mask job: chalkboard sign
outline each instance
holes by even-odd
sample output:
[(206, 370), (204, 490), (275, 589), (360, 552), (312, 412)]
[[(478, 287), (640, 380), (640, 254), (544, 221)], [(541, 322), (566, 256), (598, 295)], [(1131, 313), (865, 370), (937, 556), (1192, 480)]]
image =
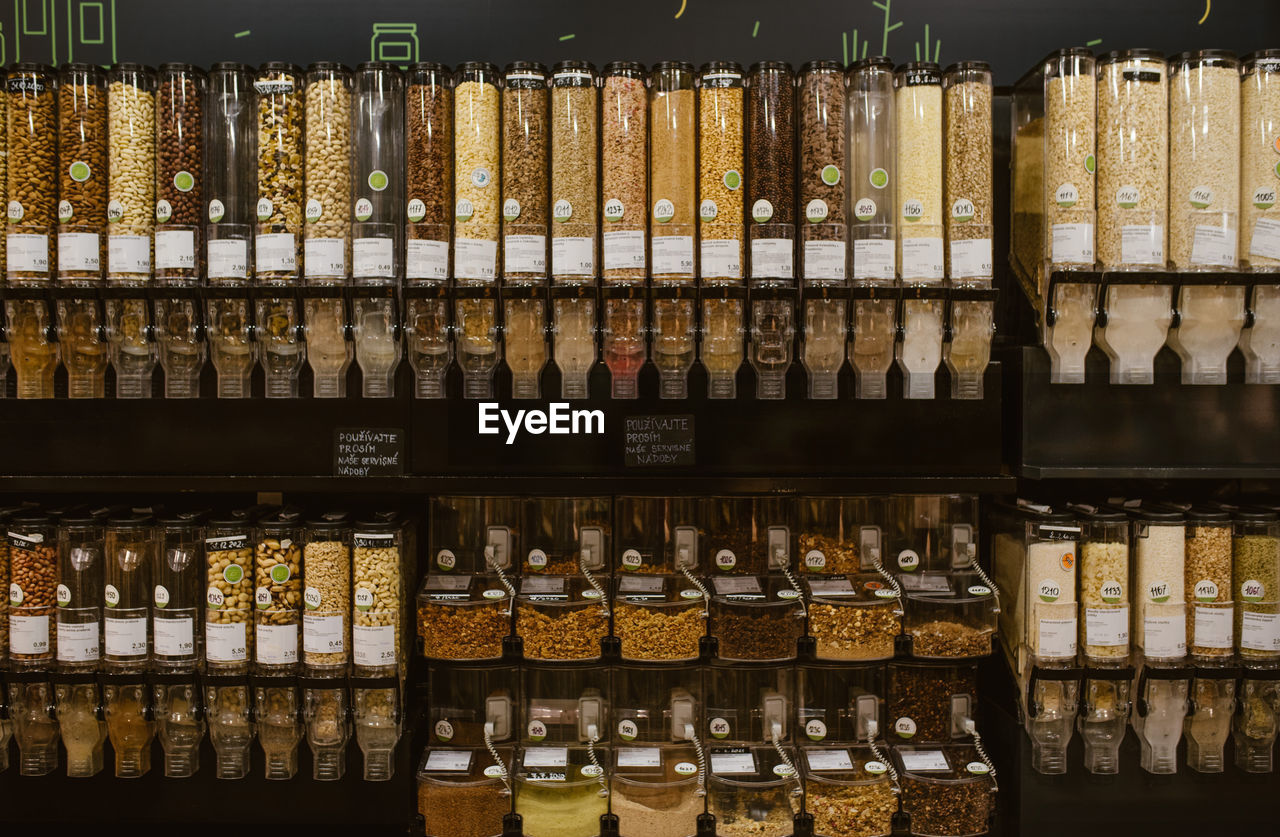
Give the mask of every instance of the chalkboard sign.
[(696, 465), (695, 448), (694, 415), (640, 415), (626, 417), (624, 421), (624, 462), (627, 467), (651, 467), (692, 466)]
[(898, 62), (982, 60), (992, 63), (997, 84), (1010, 84), (1050, 49), (1085, 45), (1099, 52), (1141, 46), (1168, 52), (1211, 47), (1245, 52), (1278, 45), (1280, 4), (1273, 0), (1069, 0), (1054, 2), (1015, 0), (653, 0), (646, 2), (583, 0), (375, 0), (315, 0), (265, 3), (260, 0), (15, 0), (0, 21), (0, 61), (187, 63), (207, 66), (217, 61), (340, 61), (353, 66), (361, 61), (382, 60), (404, 65), (423, 59), (455, 65), (465, 60), (552, 62), (573, 57), (601, 64), (618, 59), (643, 61), (786, 60), (796, 65), (817, 58), (851, 61), (884, 53)]
[(405, 469), (404, 444), (404, 431), (397, 428), (337, 428), (334, 432), (334, 475), (346, 477), (378, 477), (403, 475)]

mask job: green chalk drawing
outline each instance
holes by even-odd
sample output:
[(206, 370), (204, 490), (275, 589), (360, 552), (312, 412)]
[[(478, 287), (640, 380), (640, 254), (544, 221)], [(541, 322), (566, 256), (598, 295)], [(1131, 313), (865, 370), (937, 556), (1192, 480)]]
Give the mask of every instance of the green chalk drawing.
[(236, 37), (237, 39), (249, 36), (251, 34), (251, 30), (244, 30), (233, 34), (235, 39)]
[(684, 12), (687, 6), (687, 0), (682, 0), (680, 8), (673, 18), (677, 19), (680, 18)]
[(402, 69), (419, 60), (419, 43), (416, 23), (394, 22), (373, 23), (371, 43), (370, 60), (391, 62), (399, 65)]
[(1094, 46), (1102, 43), (1102, 39), (1098, 38), (1099, 39), (1094, 39), (1086, 42), (1086, 46)]
[(574, 34), (569, 34), (560, 36), (558, 40), (563, 42), (564, 41), (573, 39), (577, 36)]
[(759, 30), (760, 26), (760, 22), (757, 20), (754, 25), (752, 36), (753, 38), (757, 37)]
[(930, 25), (925, 23), (924, 32), (924, 46), (923, 59), (921, 56), (921, 42), (917, 41), (915, 44), (915, 55), (917, 61), (931, 61), (936, 63), (939, 61), (941, 40), (939, 39), (934, 42), (934, 48), (933, 55), (930, 57)]
[(848, 41), (848, 33), (842, 32), (842, 44), (843, 64), (847, 67), (849, 64)]
[(1206, 21), (1210, 14), (1211, 8), (1211, 0), (1206, 0), (1206, 6), (1204, 14), (1200, 20), (1198, 21), (1198, 25), (1202, 25)]
[(881, 55), (889, 55), (888, 44), (889, 34), (903, 25), (901, 21), (890, 24), (891, 16), (891, 6), (892, 0), (886, 0), (882, 3), (877, 0), (873, 0), (872, 6), (881, 9), (884, 13), (882, 48)]

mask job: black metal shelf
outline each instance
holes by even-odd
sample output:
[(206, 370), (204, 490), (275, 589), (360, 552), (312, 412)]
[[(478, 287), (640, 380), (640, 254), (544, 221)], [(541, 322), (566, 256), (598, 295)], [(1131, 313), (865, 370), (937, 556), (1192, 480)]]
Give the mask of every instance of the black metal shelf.
[(1157, 356), (1153, 385), (1111, 385), (1106, 355), (1094, 347), (1088, 354), (1084, 384), (1050, 384), (1050, 360), (1044, 348), (1023, 346), (1002, 351), (1007, 412), (1006, 457), (1014, 474), (1031, 479), (1280, 480), (1280, 387), (1243, 383), (1243, 358), (1234, 353), (1228, 367), (1229, 383), (1219, 386), (1182, 385), (1178, 358), (1167, 347)]

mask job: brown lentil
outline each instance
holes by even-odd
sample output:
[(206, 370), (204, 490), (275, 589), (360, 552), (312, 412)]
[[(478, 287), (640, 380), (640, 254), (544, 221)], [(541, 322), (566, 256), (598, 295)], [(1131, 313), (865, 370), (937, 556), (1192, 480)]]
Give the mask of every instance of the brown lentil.
[[(748, 195), (749, 213), (755, 223), (795, 224), (795, 170), (794, 75), (789, 65), (766, 62), (752, 66), (747, 79)], [(768, 208), (762, 207), (761, 200), (769, 204)]]

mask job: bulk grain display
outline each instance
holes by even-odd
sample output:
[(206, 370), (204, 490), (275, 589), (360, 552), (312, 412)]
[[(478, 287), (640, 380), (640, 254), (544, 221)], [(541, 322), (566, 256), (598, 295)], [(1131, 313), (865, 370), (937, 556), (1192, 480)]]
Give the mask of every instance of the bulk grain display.
[(649, 172), (651, 215), (651, 275), (657, 281), (691, 283), (695, 277), (695, 260), (693, 248), (696, 218), (697, 159), (697, 108), (692, 65), (682, 62), (661, 62), (652, 69), (649, 90), (650, 145), (649, 156)]
[(10, 634), (9, 657), (11, 668), (18, 670), (50, 668), (56, 658), (56, 635), (53, 624), (58, 580), (58, 557), (53, 522), (48, 516), (33, 512), (16, 514), (9, 520), (8, 533), (9, 578), (9, 622)]
[(311, 64), (307, 69), (304, 94), (305, 142), (304, 186), (305, 192), (304, 276), (309, 283), (340, 284), (350, 275), (351, 250), (350, 239), (351, 195), (351, 72), (340, 64), (326, 63)]
[(187, 284), (194, 283), (200, 277), (201, 227), (203, 196), (204, 114), (207, 82), (204, 71), (187, 64), (162, 64), (159, 69), (159, 82), (156, 97), (156, 146), (155, 217), (157, 224), (155, 236), (156, 278), (161, 281)]
[(1280, 50), (1272, 49), (1252, 53), (1243, 59), (1241, 79), (1241, 122), (1240, 265), (1255, 272), (1280, 272), (1280, 209), (1276, 204), (1277, 191), (1280, 187), (1280, 171), (1277, 167), (1277, 139), (1280, 135)]
[(1164, 266), (1169, 214), (1168, 97), (1167, 64), (1160, 54), (1150, 50), (1135, 49), (1109, 53), (1099, 61), (1097, 97), (1097, 190), (1098, 196), (1097, 259), (1108, 270), (1161, 270)]
[(599, 91), (594, 67), (589, 62), (565, 61), (555, 65), (552, 78), (551, 101), (551, 213), (552, 256), (551, 274), (554, 281), (580, 283), (592, 281), (597, 275), (597, 238), (599, 202)]
[(1232, 571), (1232, 526), (1229, 511), (1213, 509), (1192, 509), (1188, 517), (1184, 574), (1184, 598), (1188, 603), (1187, 626), (1187, 644), (1191, 655), (1198, 660), (1210, 661), (1228, 658), (1233, 654), (1233, 629), (1234, 617)]
[(1170, 60), (1169, 129), (1170, 261), (1175, 271), (1210, 271), (1236, 267), (1240, 192), (1240, 102), (1239, 63), (1234, 54), (1220, 50), (1206, 50), (1180, 54)]
[(281, 516), (264, 522), (255, 547), (254, 563), (256, 652), (255, 661), (258, 671), (269, 674), (286, 674), (295, 672), (298, 664), (303, 600), (302, 549), (303, 533), (301, 522), (294, 516)]
[(108, 242), (108, 280), (133, 284), (146, 283), (152, 276), (152, 238), (155, 226), (155, 159), (156, 79), (153, 71), (140, 65), (123, 63), (113, 66), (108, 76), (108, 166), (109, 172), (107, 217), (109, 229)]
[(943, 248), (943, 117), (941, 68), (932, 63), (916, 62), (899, 67), (894, 74), (895, 95), (896, 158), (899, 181), (897, 199), (899, 272), (904, 283), (938, 283), (944, 279), (945, 260)]
[(736, 281), (743, 279), (744, 253), (743, 234), (745, 185), (744, 180), (744, 111), (742, 67), (734, 62), (711, 62), (702, 66), (697, 79), (697, 91), (699, 118), (698, 140), (699, 251), (702, 279), (706, 282)]
[(1130, 634), (1129, 601), (1130, 557), (1128, 521), (1122, 513), (1101, 514), (1091, 509), (1084, 513), (1080, 551), (1081, 646), (1087, 662), (1098, 665), (1114, 664), (1128, 659)]
[(859, 60), (849, 71), (848, 96), (848, 188), (846, 194), (850, 229), (852, 277), (856, 283), (891, 284), (896, 279), (897, 181), (895, 129), (894, 78), (892, 62), (885, 57)]
[(466, 62), (456, 69), (454, 79), (454, 271), (458, 279), (464, 282), (493, 282), (497, 276), (497, 247), (502, 217), (500, 212), (502, 187), (499, 182), (502, 129), (498, 71), (495, 66), (481, 62)]
[(1280, 660), (1280, 519), (1274, 511), (1259, 509), (1238, 509), (1235, 514), (1232, 550), (1233, 596), (1237, 596), (1235, 638), (1238, 655), (1247, 662)]
[(797, 215), (803, 214), (801, 241), (801, 276), (808, 284), (844, 284), (847, 263), (846, 172), (845, 152), (847, 133), (846, 102), (843, 69), (839, 63), (831, 61), (811, 61), (801, 68), (798, 85), (798, 129), (799, 138)]
[(351, 561), (350, 534), (345, 518), (340, 515), (326, 515), (308, 523), (307, 541), (303, 549), (304, 606), (303, 623), (303, 661), (308, 671), (325, 676), (336, 676), (344, 672), (350, 657)]
[(453, 211), (453, 90), (449, 70), (444, 66), (429, 61), (411, 65), (408, 73), (406, 103), (407, 209), (406, 280), (442, 282), (450, 277), (450, 234)]
[(205, 548), (207, 585), (205, 616), (205, 635), (206, 657), (209, 671), (215, 673), (240, 674), (247, 673), (249, 660), (253, 659), (253, 632), (251, 623), (254, 606), (254, 589), (252, 583), (254, 552), (245, 521), (229, 519), (212, 520), (206, 530)]
[(943, 75), (945, 138), (944, 150), (946, 163), (944, 182), (945, 194), (941, 210), (946, 218), (947, 248), (947, 275), (954, 284), (988, 284), (993, 276), (993, 258), (992, 241), (994, 228), (993, 201), (992, 76), (990, 66), (982, 62), (965, 62), (949, 66)]
[(7, 168), (8, 218), (6, 278), (12, 282), (48, 281), (52, 262), (51, 238), (56, 216), (58, 197), (50, 173), (56, 164), (57, 142), (56, 78), (52, 68), (37, 64), (23, 63), (14, 65), (8, 70), (6, 94), (8, 164)]
[(107, 98), (106, 75), (100, 68), (84, 64), (64, 65), (60, 72), (57, 96), (59, 116), (58, 153), (59, 199), (58, 205), (57, 272), (60, 281), (90, 282), (102, 279), (107, 220)]
[(402, 626), (404, 607), (402, 588), (402, 572), (401, 545), (398, 532), (386, 530), (391, 526), (380, 522), (374, 525), (362, 525), (353, 535), (353, 567), (352, 582), (354, 591), (353, 638), (353, 660), (358, 673), (373, 676), (394, 675), (402, 660)]
[(630, 62), (614, 62), (605, 66), (603, 74), (601, 142), (601, 176), (603, 275), (605, 282), (636, 282), (645, 280), (647, 259), (648, 179), (648, 106), (644, 66)]
[(760, 62), (750, 68), (747, 81), (747, 198), (751, 244), (750, 257), (752, 280), (789, 281), (794, 279), (795, 206), (795, 77), (790, 65), (782, 62)]
[(502, 155), (501, 162), (504, 281), (543, 281), (547, 274), (547, 239), (550, 214), (549, 193), (549, 95), (546, 67), (533, 62), (515, 62), (505, 67), (502, 97)]
[(257, 188), (255, 252), (255, 278), (261, 282), (272, 283), (291, 282), (298, 277), (302, 245), (303, 217), (305, 104), (302, 69), (286, 63), (272, 62), (260, 67), (254, 81), (257, 117)]
[(1043, 172), (1044, 253), (1052, 268), (1092, 268), (1095, 260), (1096, 88), (1094, 57), (1088, 50), (1073, 49), (1062, 51), (1050, 60), (1045, 70)]

